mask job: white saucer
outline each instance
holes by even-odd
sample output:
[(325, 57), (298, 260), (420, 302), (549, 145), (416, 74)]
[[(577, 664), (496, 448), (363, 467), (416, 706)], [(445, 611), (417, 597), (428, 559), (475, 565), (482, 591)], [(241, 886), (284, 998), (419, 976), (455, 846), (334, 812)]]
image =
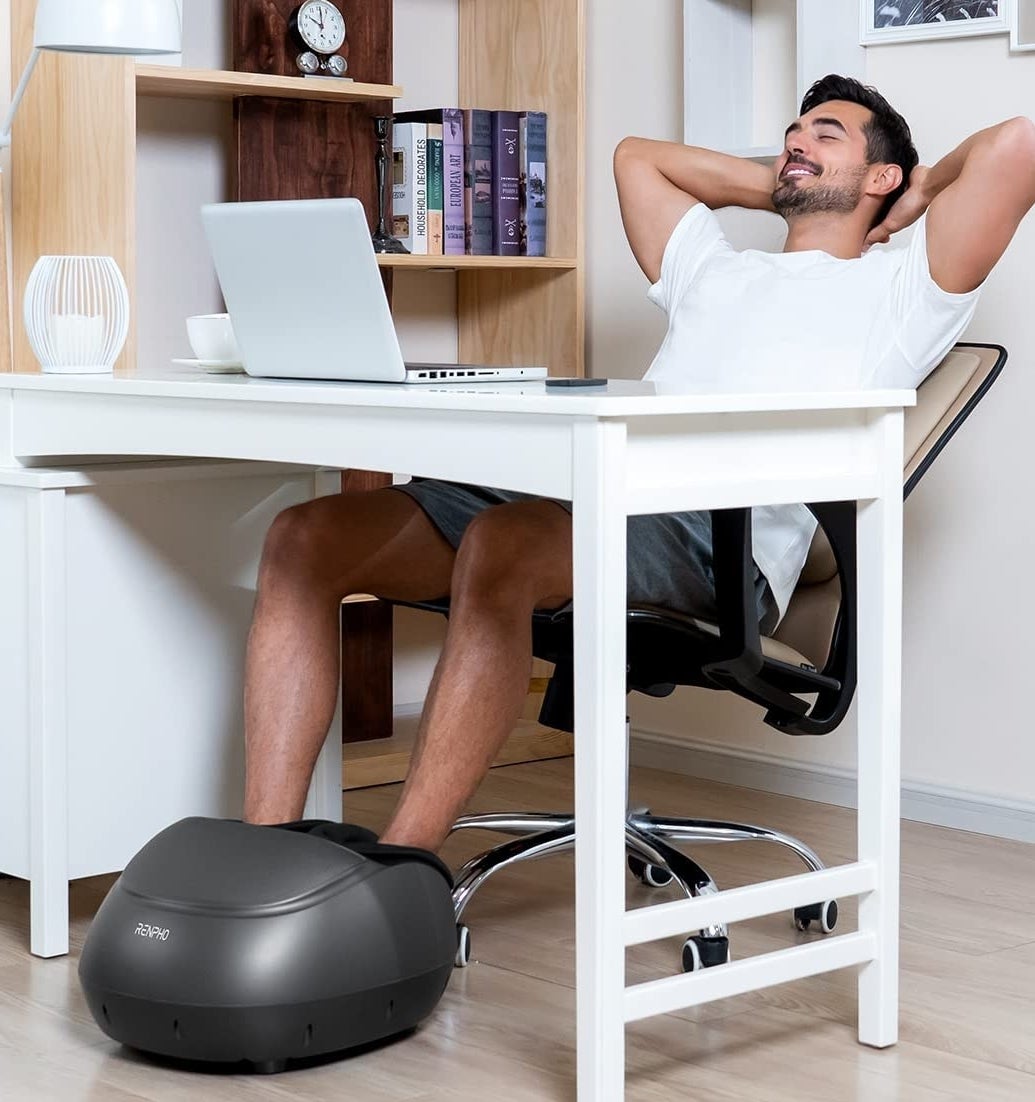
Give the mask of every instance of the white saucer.
[(213, 361), (193, 359), (173, 359), (172, 363), (196, 368), (207, 373), (244, 373), (244, 368), (241, 363), (232, 361)]

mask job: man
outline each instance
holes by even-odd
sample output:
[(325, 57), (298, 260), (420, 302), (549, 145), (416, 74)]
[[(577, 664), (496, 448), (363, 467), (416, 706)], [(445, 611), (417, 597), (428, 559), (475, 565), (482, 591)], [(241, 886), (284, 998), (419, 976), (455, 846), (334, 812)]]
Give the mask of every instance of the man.
[[(629, 138), (620, 144), (613, 159), (623, 221), (635, 258), (652, 285), (648, 297), (668, 313), (669, 330), (647, 377), (736, 389), (916, 386), (958, 338), (973, 315), (979, 289), (1035, 200), (1035, 124), (1020, 116), (976, 133), (932, 168), (920, 167), (907, 124), (876, 92), (846, 78), (830, 75), (809, 89), (774, 167), (679, 144)], [(274, 521), (265, 547), (246, 675), (247, 820), (264, 824), (299, 818), (314, 763), (332, 718), (338, 681), (338, 610), (341, 596), (362, 591), (401, 601), (451, 597), (448, 633), (421, 720), (413, 762), (399, 802), (382, 841), (438, 850), (522, 710), (531, 665), (531, 612), (565, 605), (572, 597), (570, 508), (566, 503), (421, 479), (407, 486), (320, 500), (288, 510)], [(629, 520), (629, 597), (705, 615), (714, 608), (709, 514), (689, 513)], [(759, 624), (769, 633), (785, 610), (815, 529), (807, 509), (793, 505), (755, 510), (753, 521)], [(711, 210), (728, 205), (776, 211), (790, 227), (783, 253), (734, 251)], [(869, 249), (919, 219), (911, 244), (903, 250)]]

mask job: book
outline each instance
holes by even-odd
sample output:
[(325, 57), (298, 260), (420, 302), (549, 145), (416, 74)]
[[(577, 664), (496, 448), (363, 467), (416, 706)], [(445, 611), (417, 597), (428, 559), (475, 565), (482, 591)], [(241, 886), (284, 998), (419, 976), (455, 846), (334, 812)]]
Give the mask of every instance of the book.
[(492, 231), (493, 255), (518, 256), (520, 243), (519, 136), (519, 112), (502, 110), (491, 112), (492, 146)]
[(458, 109), (443, 110), (444, 208), (444, 226), (445, 238), (444, 251), (446, 255), (465, 255), (464, 182), (464, 133), (462, 112)]
[(443, 208), (443, 123), (428, 122), (427, 127), (428, 184), (428, 255), (443, 255), (444, 239)]
[(464, 135), (465, 251), (468, 255), (493, 255), (492, 236), (492, 112), (475, 109), (464, 109), (463, 114)]
[(427, 125), (421, 122), (394, 123), (392, 137), (393, 161), (393, 233), (414, 255), (426, 255), (428, 250), (427, 217)]
[(443, 212), (444, 254), (449, 255), (464, 255), (466, 249), (464, 185), (464, 159), (465, 143), (464, 112), (457, 108), (438, 108), (400, 112), (394, 117), (399, 121), (419, 121), (442, 126), (443, 190)]
[(524, 112), (519, 119), (520, 207), (520, 255), (542, 257), (547, 255), (547, 115), (542, 112)]

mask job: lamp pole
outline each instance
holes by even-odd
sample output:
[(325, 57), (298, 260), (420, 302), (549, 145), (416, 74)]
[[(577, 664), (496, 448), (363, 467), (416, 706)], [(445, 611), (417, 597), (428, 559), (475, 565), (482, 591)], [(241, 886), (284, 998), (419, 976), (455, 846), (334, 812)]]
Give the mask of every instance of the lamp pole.
[(40, 52), (38, 48), (34, 48), (31, 54), (15, 93), (10, 107), (0, 132), (0, 149), (9, 147), (11, 143), (11, 132), (15, 116), (37, 63)]

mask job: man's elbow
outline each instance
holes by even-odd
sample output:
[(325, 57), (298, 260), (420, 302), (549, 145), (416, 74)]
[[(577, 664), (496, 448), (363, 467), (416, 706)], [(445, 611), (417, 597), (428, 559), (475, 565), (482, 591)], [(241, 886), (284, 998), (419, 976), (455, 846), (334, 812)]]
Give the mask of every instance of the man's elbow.
[(1018, 190), (1029, 208), (1035, 204), (1035, 122), (1024, 116), (1017, 116), (1002, 123), (996, 141), (990, 151), (992, 160), (1004, 179), (1009, 179), (1013, 189)]
[(1035, 121), (1026, 116), (1017, 116), (1002, 123), (999, 129), (999, 147), (1001, 152), (1029, 167), (1035, 167)]
[(645, 148), (650, 140), (634, 136), (627, 136), (618, 143), (614, 153), (613, 162), (616, 173), (624, 166), (642, 160), (644, 155)]

